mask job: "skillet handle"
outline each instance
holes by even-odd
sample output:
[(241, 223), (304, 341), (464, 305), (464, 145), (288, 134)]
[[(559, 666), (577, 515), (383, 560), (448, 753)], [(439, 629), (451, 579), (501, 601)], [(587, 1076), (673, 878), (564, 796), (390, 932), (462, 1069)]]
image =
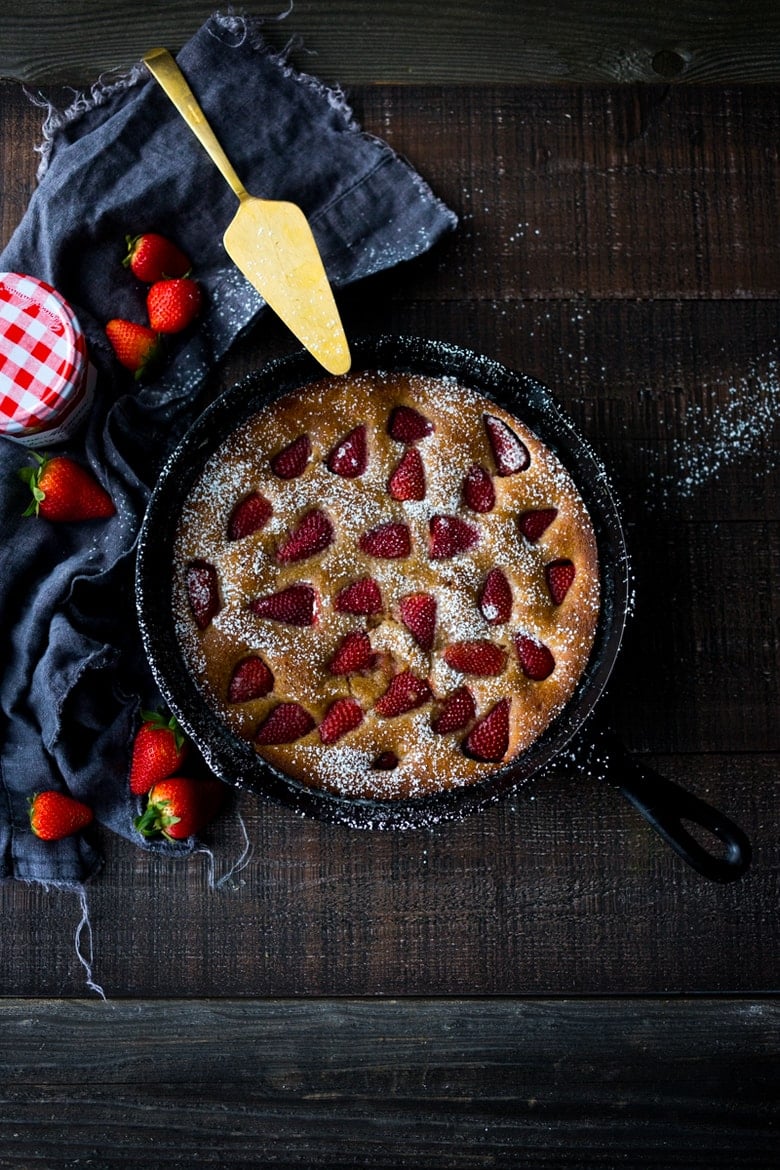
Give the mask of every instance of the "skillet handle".
[[(708, 879), (724, 883), (739, 879), (749, 867), (752, 853), (750, 841), (740, 827), (724, 814), (672, 781), (661, 776), (629, 755), (615, 734), (605, 729), (599, 737), (599, 747), (605, 750), (601, 761), (607, 765), (607, 779), (618, 786), (622, 793), (666, 843), (694, 869)], [(726, 856), (712, 854), (687, 831), (685, 821), (699, 826), (711, 833), (727, 846)]]

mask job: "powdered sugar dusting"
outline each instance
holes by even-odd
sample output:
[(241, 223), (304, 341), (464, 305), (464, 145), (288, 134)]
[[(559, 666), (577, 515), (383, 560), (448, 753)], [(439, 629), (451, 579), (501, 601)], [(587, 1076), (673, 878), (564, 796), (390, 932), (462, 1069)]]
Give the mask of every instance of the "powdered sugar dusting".
[[(759, 472), (778, 465), (778, 447), (766, 443), (776, 429), (780, 413), (780, 373), (776, 359), (772, 357), (757, 362), (745, 377), (737, 379), (727, 390), (724, 403), (721, 389), (713, 390), (708, 405), (689, 404), (686, 410), (686, 436), (670, 440), (664, 452), (667, 468), (651, 468), (648, 477), (648, 507), (657, 507), (674, 498), (688, 499), (734, 462), (750, 458), (761, 452), (762, 458), (757, 465)], [(651, 453), (657, 459), (657, 450)]]
[[(468, 730), (437, 736), (430, 726), (439, 702), (467, 681), (475, 699), (478, 719), (503, 697), (512, 698), (510, 757), (533, 742), (572, 692), (588, 657), (600, 605), (595, 540), (582, 500), (562, 464), (517, 419), (454, 379), (376, 371), (326, 379), (279, 400), (244, 424), (209, 458), (183, 510), (176, 539), (174, 600), (177, 631), (186, 660), (209, 701), (235, 733), (251, 741), (254, 730), (279, 701), (297, 701), (319, 722), (336, 697), (355, 697), (364, 709), (364, 721), (334, 745), (322, 746), (316, 729), (292, 745), (262, 748), (270, 763), (300, 780), (343, 795), (391, 799), (472, 783), (497, 767), (468, 758), (461, 745)], [(436, 424), (433, 433), (414, 441), (425, 469), (426, 493), (424, 500), (397, 501), (386, 487), (406, 445), (389, 437), (386, 423), (395, 404), (417, 408)], [(249, 602), (303, 582), (317, 592), (316, 620), (312, 626), (295, 626), (258, 617)], [(508, 664), (499, 678), (466, 677), (446, 664), (442, 651), (452, 642), (487, 639), (504, 649)], [(203, 633), (193, 621), (184, 586), (186, 566), (201, 559), (215, 566), (220, 583), (221, 610)], [(226, 682), (239, 656), (258, 653), (274, 671), (273, 694), (240, 705), (226, 702)], [(435, 700), (399, 717), (381, 718), (373, 708), (395, 674), (407, 670), (430, 681)], [(279, 563), (278, 549), (312, 509), (322, 510), (334, 527), (331, 545), (294, 563)], [(484, 419), (487, 407), (530, 451), (530, 468), (499, 476)], [(412, 592), (434, 594), (437, 604), (434, 646), (430, 653), (421, 649), (398, 615), (401, 599)], [(367, 629), (376, 659), (372, 668), (347, 677), (331, 675), (327, 666), (343, 637), (355, 629)], [(543, 683), (530, 683), (520, 668), (513, 641), (516, 631), (529, 632), (547, 644), (557, 659), (554, 675)], [(430, 560), (431, 519), (455, 516), (478, 532), (476, 544), (448, 558)], [(365, 425), (369, 462), (360, 476), (348, 479), (327, 469), (327, 454), (361, 423)], [(255, 490), (271, 503), (272, 515), (263, 529), (239, 540), (228, 540), (227, 519), (238, 501)], [(411, 556), (390, 560), (360, 551), (360, 539), (369, 529), (388, 522), (409, 526)], [(377, 582), (384, 611), (367, 618), (335, 611), (333, 600), (340, 590), (366, 575)], [(507, 623), (491, 625), (479, 608), (478, 597), (488, 572), (498, 566), (512, 589), (512, 612)], [(475, 461), (494, 474), (496, 506), (488, 513), (473, 513), (463, 502), (463, 481)], [(304, 432), (312, 442), (312, 457), (301, 476), (286, 481), (272, 474), (270, 460)], [(545, 581), (544, 565), (555, 556), (575, 558), (579, 570), (565, 605), (553, 606)], [(556, 520), (536, 543), (520, 533), (518, 518), (527, 509), (557, 507)], [(398, 766), (385, 770), (374, 765), (379, 755), (390, 750), (398, 756)]]

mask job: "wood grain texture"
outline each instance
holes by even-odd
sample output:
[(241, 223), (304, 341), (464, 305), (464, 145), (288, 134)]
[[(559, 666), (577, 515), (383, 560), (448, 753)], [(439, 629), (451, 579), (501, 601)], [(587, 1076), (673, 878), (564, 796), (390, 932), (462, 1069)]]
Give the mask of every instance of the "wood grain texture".
[[(87, 1164), (100, 1170), (117, 1165), (169, 1166), (176, 1165), (350, 1167), (504, 1168), (525, 1165), (604, 1168), (622, 1165), (651, 1168), (771, 1165), (777, 1115), (774, 1081), (778, 1065), (778, 1007), (756, 999), (731, 1001), (360, 1001), (350, 1000), (200, 1003), (143, 1001), (116, 1005), (12, 1001), (0, 1005), (0, 1165), (9, 1168)], [(157, 1035), (161, 1025), (174, 1041), (161, 1048)]]
[(369, 88), (353, 95), (357, 116), (409, 156), (460, 216), (460, 229), (430, 261), (431, 284), (423, 277), (415, 282), (415, 297), (441, 299), (442, 268), (472, 300), (575, 298), (775, 298), (780, 284), (780, 263), (772, 237), (762, 230), (778, 200), (778, 152), (772, 129), (780, 112), (780, 91), (773, 87), (680, 89), (645, 86), (620, 88), (528, 87), (483, 87), (477, 90), (412, 89), (399, 108), (388, 106), (393, 90)]
[[(703, 881), (673, 855), (614, 791), (595, 778), (559, 768), (478, 817), (431, 832), (374, 836), (291, 817), (286, 810), (243, 795), (237, 803), (253, 848), (249, 865), (218, 889), (212, 889), (210, 860), (201, 853), (176, 864), (144, 854), (126, 842), (101, 835), (107, 866), (88, 890), (94, 948), (93, 975), (111, 1001), (124, 996), (501, 995), (771, 991), (776, 987), (777, 810), (775, 756), (674, 755), (646, 757), (659, 771), (736, 816), (754, 839), (755, 863), (744, 880), (724, 888)], [(0, 986), (7, 994), (84, 995), (85, 979), (72, 940), (82, 910), (74, 893), (20, 886), (1, 890), (5, 919), (15, 923), (0, 954)], [(217, 858), (216, 880), (242, 852), (243, 836), (235, 815), (228, 815), (204, 837)]]
[[(293, 37), (304, 43), (293, 51), (293, 60), (300, 67), (341, 84), (393, 83), (602, 82), (776, 82), (780, 77), (780, 12), (772, 0), (753, 0), (737, 6), (730, 0), (663, 0), (652, 5), (626, 4), (616, 0), (557, 0), (492, 0), (476, 6), (471, 0), (451, 0), (439, 5), (417, 0), (392, 0), (378, 5), (370, 0), (297, 0), (288, 11), (285, 4), (249, 1), (240, 10), (268, 19), (267, 36), (272, 45), (281, 49)], [(6, 5), (0, 51), (0, 74), (35, 84), (61, 81), (86, 83), (106, 70), (127, 68), (157, 43), (177, 51), (215, 7), (206, 0), (170, 0), (166, 3), (118, 1), (108, 6), (96, 0), (80, 0), (64, 5), (56, 0), (33, 0), (21, 6)]]
[[(601, 299), (661, 300), (678, 299), (775, 299), (780, 285), (780, 260), (771, 230), (780, 193), (777, 134), (780, 123), (780, 88), (542, 87), (511, 86), (471, 88), (375, 86), (357, 89), (350, 95), (357, 121), (404, 154), (459, 216), (459, 229), (430, 255), (414, 263), (413, 298), (442, 304), (456, 292), (459, 302), (501, 303), (518, 300)], [(30, 104), (19, 85), (2, 82), (3, 222), (7, 235), (22, 214), (34, 186), (43, 111)], [(411, 288), (406, 270), (375, 279), (376, 288), (398, 288), (396, 299), (408, 300)], [(47, 93), (55, 103), (69, 103), (73, 93), (52, 89)]]
[[(769, 991), (777, 985), (778, 576), (778, 261), (775, 247), (780, 101), (776, 88), (466, 87), (362, 86), (351, 95), (359, 120), (406, 155), (461, 217), (458, 232), (421, 260), (340, 294), (347, 330), (409, 332), (466, 344), (549, 384), (605, 461), (618, 490), (634, 562), (638, 604), (605, 708), (628, 748), (734, 817), (753, 839), (756, 861), (744, 880), (731, 887), (710, 886), (685, 867), (611, 789), (562, 768), (472, 821), (428, 835), (373, 837), (292, 819), (286, 811), (245, 796), (238, 803), (254, 851), (249, 866), (218, 890), (211, 889), (206, 855), (173, 865), (100, 833), (107, 866), (88, 892), (94, 932), (94, 974), (109, 996), (508, 995)], [(85, 981), (72, 941), (81, 912), (74, 894), (18, 886), (0, 888), (3, 920), (13, 923), (0, 950), (0, 993), (78, 997)], [(12, 83), (0, 87), (0, 222), (7, 239), (33, 191), (40, 114)], [(281, 327), (268, 320), (236, 348), (211, 390), (294, 345)], [(244, 846), (239, 821), (230, 814), (208, 833), (220, 876)]]

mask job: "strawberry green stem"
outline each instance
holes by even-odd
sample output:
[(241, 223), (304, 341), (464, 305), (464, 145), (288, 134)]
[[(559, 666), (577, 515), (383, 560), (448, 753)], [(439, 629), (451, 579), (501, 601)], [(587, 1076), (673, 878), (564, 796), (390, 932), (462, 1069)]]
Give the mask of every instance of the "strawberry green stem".
[(167, 721), (161, 712), (148, 710), (141, 710), (140, 715), (142, 722), (150, 725), (157, 730), (169, 730), (173, 735), (176, 749), (180, 750), (184, 742), (184, 734), (179, 725), (175, 716), (171, 716)]
[(164, 833), (167, 828), (179, 822), (180, 818), (173, 815), (168, 811), (169, 805), (168, 801), (158, 804), (151, 800), (142, 814), (135, 819), (134, 823), (137, 830), (146, 838), (150, 838), (159, 833)]
[(29, 488), (33, 497), (22, 514), (24, 516), (38, 515), (40, 503), (45, 499), (45, 492), (39, 487), (39, 482), (46, 465), (50, 460), (50, 456), (36, 452), (29, 452), (36, 462), (36, 466), (26, 466), (19, 469), (18, 473), (19, 477)]

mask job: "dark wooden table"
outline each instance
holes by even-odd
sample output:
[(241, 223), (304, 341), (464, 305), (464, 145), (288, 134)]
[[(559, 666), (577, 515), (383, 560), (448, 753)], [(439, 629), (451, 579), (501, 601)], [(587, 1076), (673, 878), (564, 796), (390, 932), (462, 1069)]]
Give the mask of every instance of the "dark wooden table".
[[(339, 297), (348, 332), (409, 332), (466, 344), (549, 384), (606, 463), (620, 496), (633, 559), (638, 604), (604, 709), (634, 754), (735, 818), (752, 839), (755, 860), (746, 876), (730, 886), (706, 882), (677, 858), (618, 794), (595, 777), (562, 766), (476, 818), (426, 833), (373, 836), (297, 818), (247, 795), (204, 836), (211, 852), (172, 864), (102, 833), (105, 869), (88, 888), (93, 974), (108, 1002), (90, 992), (73, 941), (83, 911), (75, 894), (17, 884), (3, 886), (0, 967), (0, 1167), (71, 1166), (586, 1167), (771, 1166), (777, 1063), (778, 506), (780, 97), (775, 6), (748, 5), (728, 25), (726, 4), (710, 4), (710, 25), (692, 3), (676, 22), (671, 4), (660, 25), (600, 2), (588, 21), (563, 26), (531, 3), (525, 39), (501, 3), (489, 38), (473, 5), (445, 6), (428, 73), (400, 5), (390, 6), (370, 39), (370, 5), (339, 4), (326, 22), (321, 5), (303, 4), (268, 35), (277, 46), (299, 31), (324, 59), (297, 51), (296, 64), (346, 83), (358, 121), (405, 154), (460, 217), (459, 231), (428, 256)], [(74, 5), (46, 49), (33, 30), (60, 5), (39, 3), (5, 19), (0, 92), (0, 242), (6, 242), (34, 189), (40, 116), (19, 83), (27, 78), (61, 101), (60, 81), (82, 82), (107, 65), (125, 65), (161, 39), (175, 50), (209, 10), (202, 4), (155, 6), (142, 39), (125, 3), (110, 18), (94, 5)], [(220, 374), (222, 386), (292, 343), (268, 322), (238, 347)], [(243, 823), (253, 852), (245, 869), (213, 888), (244, 848)], [(80, 14), (106, 35), (76, 40)], [(387, 70), (373, 55), (385, 36)]]

